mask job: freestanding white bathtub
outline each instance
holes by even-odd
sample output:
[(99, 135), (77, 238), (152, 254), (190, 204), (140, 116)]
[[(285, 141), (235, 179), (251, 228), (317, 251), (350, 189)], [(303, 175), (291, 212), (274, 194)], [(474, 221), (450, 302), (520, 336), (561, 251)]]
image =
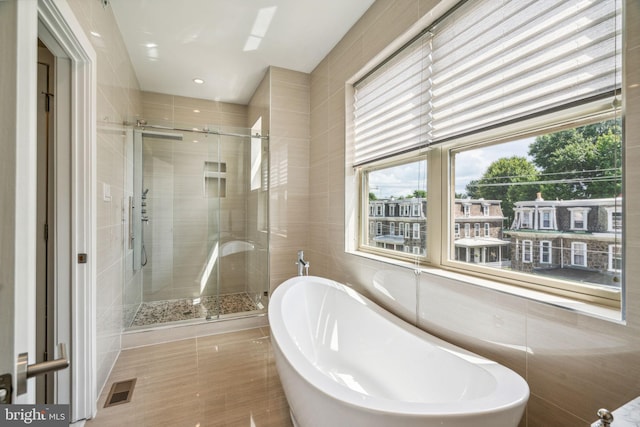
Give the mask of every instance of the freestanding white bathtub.
[(529, 396), (529, 386), (519, 375), (507, 368), (434, 337), (394, 316), (347, 286), (319, 277), (305, 276), (288, 279), (275, 290), (270, 301), (269, 318), (276, 364), (290, 408), (293, 422), (297, 427), (377, 427), (425, 427), (434, 426), (457, 427), (509, 427), (518, 425)]

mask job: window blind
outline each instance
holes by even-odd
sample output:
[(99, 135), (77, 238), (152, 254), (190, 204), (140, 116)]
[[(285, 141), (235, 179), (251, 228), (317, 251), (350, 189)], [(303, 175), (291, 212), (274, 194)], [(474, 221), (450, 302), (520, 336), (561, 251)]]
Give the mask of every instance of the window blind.
[(621, 0), (525, 0), (499, 1), (469, 1), (434, 29), (433, 46), (432, 102), (433, 110), (433, 137), (435, 141), (483, 128), (596, 96), (611, 93), (621, 85)]
[(354, 166), (360, 165), (482, 129), (614, 93), (621, 85), (621, 0), (473, 0), (465, 3), (428, 30), (426, 34), (400, 52), (355, 87), (354, 121), (355, 129)]
[(390, 156), (413, 148), (428, 141), (431, 127), (430, 90), (430, 60), (429, 35), (425, 35), (403, 50), (368, 77), (363, 83), (355, 88), (354, 120), (355, 142), (355, 164), (362, 164), (373, 160)]

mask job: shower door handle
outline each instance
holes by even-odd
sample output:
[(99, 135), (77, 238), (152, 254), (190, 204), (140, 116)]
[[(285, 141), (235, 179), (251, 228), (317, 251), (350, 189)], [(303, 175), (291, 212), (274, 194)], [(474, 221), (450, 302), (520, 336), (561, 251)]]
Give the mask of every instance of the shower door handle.
[(27, 379), (35, 376), (49, 373), (69, 367), (69, 361), (67, 356), (65, 343), (60, 343), (59, 348), (60, 358), (53, 360), (28, 365), (28, 353), (22, 353), (18, 356), (16, 386), (18, 396), (27, 392)]
[(135, 239), (133, 223), (133, 196), (129, 196), (128, 218), (129, 238), (129, 249), (134, 249), (134, 239)]

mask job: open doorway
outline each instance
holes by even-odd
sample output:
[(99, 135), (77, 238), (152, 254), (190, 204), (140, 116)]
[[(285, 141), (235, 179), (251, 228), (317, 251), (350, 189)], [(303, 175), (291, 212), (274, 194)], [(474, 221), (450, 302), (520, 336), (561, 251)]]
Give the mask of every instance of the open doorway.
[[(55, 355), (54, 346), (55, 325), (53, 321), (56, 317), (55, 305), (56, 301), (53, 274), (55, 270), (54, 258), (55, 242), (55, 227), (49, 226), (55, 222), (54, 208), (55, 204), (53, 187), (55, 174), (53, 158), (55, 138), (54, 130), (55, 114), (55, 57), (39, 39), (38, 42), (38, 75), (37, 98), (37, 201), (36, 265), (36, 364), (52, 359)], [(44, 404), (58, 403), (55, 383), (57, 374), (52, 373), (36, 377), (36, 402)], [(69, 317), (69, 313), (59, 313)]]

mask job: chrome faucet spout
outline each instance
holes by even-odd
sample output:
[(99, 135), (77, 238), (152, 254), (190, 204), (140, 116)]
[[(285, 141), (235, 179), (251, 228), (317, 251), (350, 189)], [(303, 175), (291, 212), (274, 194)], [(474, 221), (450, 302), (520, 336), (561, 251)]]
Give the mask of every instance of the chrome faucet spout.
[(302, 250), (301, 250), (299, 251), (298, 252), (298, 258), (296, 264), (298, 267), (298, 276), (309, 275), (309, 267), (310, 263), (309, 262), (304, 260), (304, 254)]

